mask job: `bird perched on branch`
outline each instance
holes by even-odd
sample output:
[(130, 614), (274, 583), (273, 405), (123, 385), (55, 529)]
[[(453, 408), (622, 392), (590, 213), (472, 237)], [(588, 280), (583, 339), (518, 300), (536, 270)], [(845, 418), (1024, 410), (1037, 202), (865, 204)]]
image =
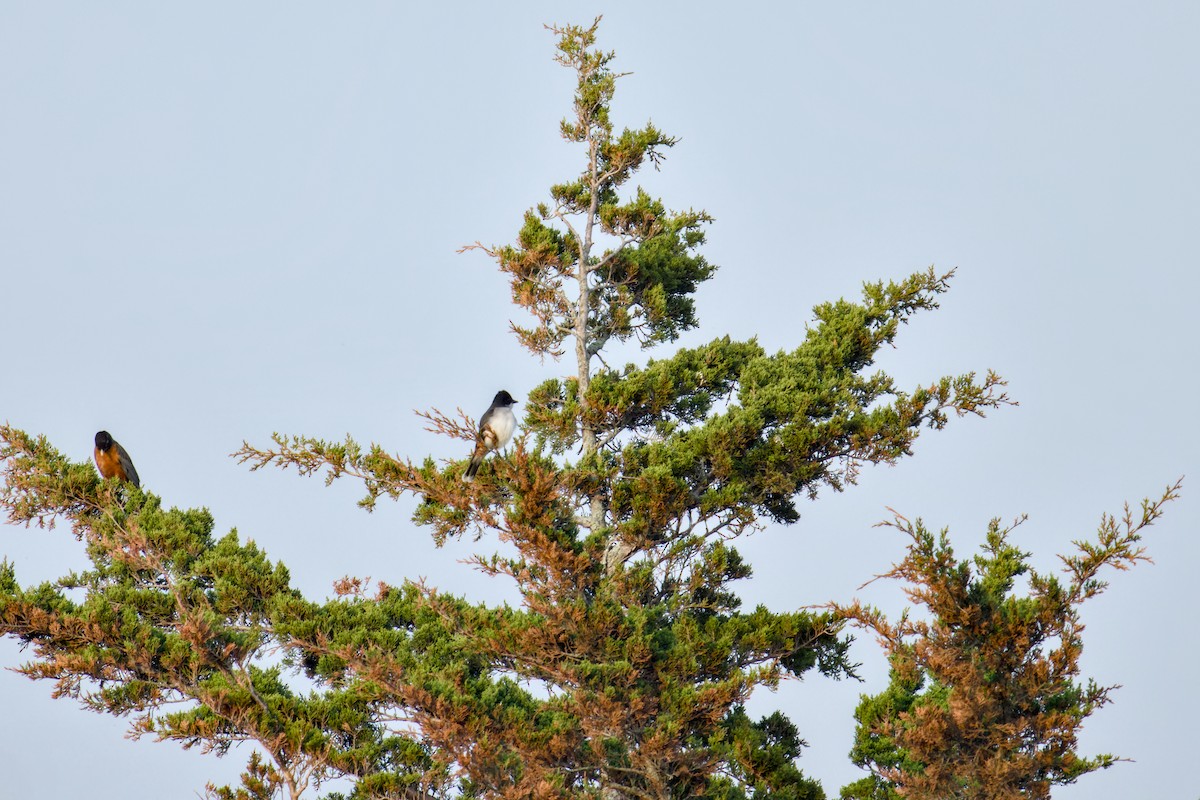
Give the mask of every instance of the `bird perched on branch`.
[(487, 453), (503, 448), (512, 438), (516, 425), (516, 419), (512, 407), (516, 402), (507, 391), (501, 390), (495, 396), (490, 407), (485, 411), (480, 420), (479, 431), (475, 448), (470, 464), (463, 476), (463, 481), (470, 482), (474, 479), (479, 467)]
[(140, 487), (140, 481), (136, 470), (127, 452), (119, 443), (115, 441), (107, 431), (98, 431), (95, 436), (94, 459), (101, 475), (106, 479), (115, 478), (131, 483), (136, 487)]

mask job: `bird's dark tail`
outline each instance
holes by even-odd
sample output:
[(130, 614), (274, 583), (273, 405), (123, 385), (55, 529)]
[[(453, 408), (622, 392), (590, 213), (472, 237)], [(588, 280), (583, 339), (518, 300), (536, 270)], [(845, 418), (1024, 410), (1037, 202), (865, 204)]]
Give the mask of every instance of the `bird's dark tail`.
[(482, 448), (477, 448), (468, 467), (463, 476), (464, 482), (472, 482), (487, 452)]

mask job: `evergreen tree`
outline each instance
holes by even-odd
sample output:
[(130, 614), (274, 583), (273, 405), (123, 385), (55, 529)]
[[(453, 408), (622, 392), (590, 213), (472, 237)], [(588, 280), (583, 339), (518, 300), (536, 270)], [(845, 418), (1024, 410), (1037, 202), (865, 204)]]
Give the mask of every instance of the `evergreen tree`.
[[(743, 706), (753, 689), (814, 670), (833, 676), (852, 674), (836, 612), (743, 610), (732, 584), (751, 574), (732, 542), (761, 522), (795, 523), (800, 499), (851, 485), (863, 465), (895, 462), (908, 454), (920, 430), (1009, 402), (996, 375), (946, 377), (905, 392), (871, 363), (913, 313), (935, 307), (951, 276), (929, 270), (896, 282), (866, 284), (861, 300), (824, 303), (796, 349), (768, 355), (756, 342), (722, 338), (639, 365), (608, 367), (600, 356), (609, 343), (667, 344), (698, 324), (692, 294), (716, 270), (699, 252), (709, 218), (703, 211), (674, 212), (629, 182), (644, 164), (658, 165), (676, 141), (653, 126), (616, 132), (608, 114), (618, 79), (610, 53), (595, 49), (596, 25), (556, 29), (559, 61), (577, 76), (573, 111), (560, 128), (565, 139), (580, 146), (583, 167), (525, 215), (514, 245), (478, 248), (494, 258), (530, 320), (513, 328), (521, 344), (540, 357), (574, 355), (573, 370), (528, 392), (523, 431), (507, 452), (488, 457), (471, 484), (461, 480), (466, 461), (443, 464), (391, 455), (379, 447), (276, 435), (274, 446), (239, 451), (252, 468), (272, 465), (364, 481), (364, 507), (409, 493), (422, 498), (414, 517), (439, 541), (468, 535), (510, 543), (515, 556), (477, 555), (478, 569), (516, 583), (521, 607), (489, 607), (397, 576), (397, 586), (342, 582), (335, 600), (308, 601), (289, 586), (287, 571), (233, 533), (217, 540), (207, 511), (166, 510), (151, 493), (99, 479), (89, 465), (70, 463), (43, 440), (0, 428), (7, 477), (1, 502), (13, 522), (44, 525), (66, 518), (87, 547), (95, 569), (36, 587), (21, 587), (7, 562), (0, 573), (0, 631), (34, 645), (36, 658), (22, 669), (93, 709), (134, 716), (136, 731), (224, 752), (233, 742), (254, 741), (267, 758), (253, 757), (240, 788), (213, 789), (221, 797), (262, 798), (284, 792), (292, 798), (336, 775), (354, 777), (353, 797), (620, 797), (821, 798), (825, 794), (794, 765), (802, 744), (797, 727), (780, 713), (752, 721)], [(433, 411), (426, 418), (436, 432), (474, 442), (475, 422)], [(293, 672), (316, 683), (302, 692)]]
[[(367, 485), (366, 505), (410, 491), (424, 498), (415, 518), (438, 538), (495, 535), (516, 547), (515, 558), (479, 557), (480, 570), (514, 580), (523, 598), (521, 609), (480, 607), (431, 588), (415, 602), (437, 613), (455, 647), (434, 657), (396, 646), (392, 624), (365, 638), (362, 627), (339, 628), (327, 609), (314, 607), (310, 627), (291, 627), (296, 640), (350, 679), (382, 687), (481, 795), (514, 797), (596, 794), (646, 799), (697, 795), (819, 798), (823, 793), (793, 766), (801, 743), (795, 726), (779, 714), (754, 723), (742, 709), (752, 690), (816, 668), (834, 677), (849, 672), (836, 618), (828, 613), (744, 611), (730, 584), (751, 574), (730, 541), (760, 520), (795, 522), (797, 498), (852, 483), (861, 464), (895, 461), (906, 454), (922, 426), (943, 427), (949, 413), (980, 413), (1007, 401), (997, 376), (944, 378), (906, 394), (885, 374), (867, 372), (876, 354), (913, 312), (934, 307), (950, 276), (927, 271), (897, 283), (867, 285), (862, 302), (837, 301), (816, 307), (816, 323), (794, 351), (767, 355), (756, 343), (721, 338), (646, 364), (610, 368), (598, 357), (609, 342), (635, 340), (648, 349), (698, 325), (692, 294), (715, 270), (699, 252), (709, 218), (703, 211), (671, 212), (641, 189), (621, 194), (640, 166), (659, 163), (675, 140), (653, 126), (615, 132), (609, 112), (617, 81), (610, 53), (596, 49), (594, 26), (558, 28), (558, 60), (578, 78), (573, 113), (560, 125), (563, 138), (581, 146), (582, 170), (550, 190), (550, 200), (526, 213), (515, 244), (483, 249), (511, 279), (513, 301), (531, 314), (530, 323), (512, 326), (520, 342), (537, 357), (573, 355), (574, 372), (530, 391), (522, 436), (507, 457), (488, 460), (474, 483), (462, 483), (463, 464), (416, 463), (356, 445), (277, 436), (275, 449), (244, 448), (241, 455), (256, 467), (272, 464), (360, 477)], [(432, 413), (433, 429), (469, 441), (475, 437), (473, 422)]]
[(46, 442), (3, 424), (0, 428), (0, 451), (5, 478), (0, 500), (10, 522), (47, 527), (65, 519), (85, 546), (93, 568), (36, 586), (20, 587), (12, 563), (0, 561), (0, 631), (32, 646), (36, 657), (19, 669), (30, 678), (54, 680), (54, 696), (78, 699), (87, 709), (130, 717), (132, 736), (149, 735), (224, 755), (236, 743), (252, 742), (267, 758), (251, 757), (241, 790), (211, 788), (216, 797), (261, 800), (282, 795), (295, 800), (333, 776), (360, 777), (361, 797), (397, 797), (405, 787), (421, 786), (430, 791), (446, 783), (425, 746), (408, 737), (391, 735), (380, 721), (377, 698), (359, 686), (328, 686), (322, 691), (298, 691), (287, 671), (303, 658), (293, 647), (282, 662), (273, 657), (288, 641), (279, 634), (278, 621), (291, 618), (293, 605), (308, 606), (289, 585), (289, 573), (252, 543), (240, 544), (236, 531), (214, 538), (212, 517), (207, 510), (164, 509), (159, 498), (123, 482), (101, 479), (90, 463), (72, 463)]
[[(1028, 568), (1028, 556), (1008, 540), (1012, 529), (992, 520), (982, 554), (967, 562), (956, 559), (944, 530), (937, 538), (918, 520), (914, 523), (898, 516), (891, 524), (912, 539), (906, 558), (883, 576), (904, 581), (908, 597), (928, 610), (928, 620), (904, 616), (892, 623), (879, 610), (856, 603), (838, 610), (847, 619), (876, 633), (891, 662), (891, 685), (879, 695), (863, 697), (855, 715), (859, 723), (851, 759), (872, 773), (842, 790), (843, 800), (868, 800), (1012, 800), (1049, 798), (1051, 786), (1071, 783), (1087, 773), (1113, 765), (1118, 759), (1110, 754), (1082, 758), (1077, 751), (1077, 734), (1085, 719), (1108, 702), (1113, 687), (1078, 681), (1083, 626), (1078, 607), (1107, 588), (1097, 575), (1105, 566), (1123, 570), (1146, 558), (1139, 533), (1161, 516), (1165, 504), (1178, 496), (1179, 481), (1155, 501), (1144, 500), (1137, 516), (1126, 506), (1121, 520), (1104, 514), (1095, 541), (1078, 541), (1078, 553), (1061, 557), (1066, 581)], [(1020, 594), (1017, 579), (1025, 576), (1029, 594)]]

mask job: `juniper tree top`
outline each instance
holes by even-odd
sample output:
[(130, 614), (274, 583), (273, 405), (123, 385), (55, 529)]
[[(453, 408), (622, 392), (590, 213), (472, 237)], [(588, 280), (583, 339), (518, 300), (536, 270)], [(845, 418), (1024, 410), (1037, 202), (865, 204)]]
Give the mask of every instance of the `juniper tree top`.
[[(257, 742), (267, 757), (250, 765), (241, 797), (264, 797), (279, 788), (297, 797), (313, 784), (341, 774), (355, 779), (355, 797), (467, 794), (491, 798), (823, 797), (821, 788), (798, 771), (799, 728), (781, 713), (753, 721), (742, 706), (753, 690), (814, 669), (836, 677), (850, 671), (835, 615), (799, 610), (826, 598), (796, 597), (796, 611), (743, 610), (733, 584), (751, 573), (733, 546), (738, 535), (760, 522), (796, 522), (800, 500), (847, 487), (863, 465), (894, 462), (909, 453), (919, 431), (1008, 402), (998, 376), (951, 375), (905, 390), (871, 367), (875, 354), (913, 313), (935, 307), (951, 276), (926, 270), (896, 282), (866, 284), (860, 300), (823, 303), (791, 351), (768, 354), (755, 342), (718, 337), (698, 348), (671, 349), (679, 333), (699, 325), (693, 293), (716, 273), (701, 253), (708, 216), (701, 211), (674, 212), (632, 183), (641, 167), (659, 164), (676, 140), (652, 126), (616, 132), (609, 115), (618, 81), (612, 54), (596, 48), (596, 25), (556, 28), (558, 61), (576, 75), (575, 100), (560, 132), (579, 149), (580, 167), (524, 215), (512, 245), (480, 246), (511, 279), (513, 301), (528, 316), (513, 326), (519, 342), (559, 373), (528, 392), (521, 432), (508, 451), (484, 460), (474, 483), (460, 480), (476, 433), (473, 420), (428, 413), (433, 430), (463, 439), (463, 459), (447, 464), (390, 454), (381, 447), (276, 435), (273, 448), (242, 447), (242, 460), (364, 480), (368, 508), (382, 497), (419, 496), (415, 520), (436, 538), (480, 536), (479, 570), (516, 583), (520, 607), (475, 605), (444, 589), (413, 583), (401, 564), (363, 566), (388, 581), (372, 593), (352, 580), (335, 601), (308, 601), (288, 586), (287, 571), (232, 535), (216, 541), (206, 512), (163, 511), (157, 498), (135, 489), (117, 491), (39, 440), (5, 429), (10, 468), (4, 503), (13, 519), (28, 522), (67, 516), (91, 549), (97, 570), (36, 589), (21, 589), (11, 569), (0, 575), (4, 631), (36, 644), (38, 659), (26, 669), (104, 711), (137, 714), (141, 731), (222, 750), (241, 739)], [(620, 367), (605, 364), (605, 347), (628, 339), (658, 350), (655, 359)], [(516, 548), (513, 557), (490, 555), (488, 543), (499, 539)], [(314, 691), (297, 689), (288, 668), (318, 681)], [(88, 602), (75, 605), (64, 591), (85, 586)], [(180, 712), (160, 713), (167, 702), (184, 703)]]
[[(580, 172), (551, 187), (549, 200), (526, 212), (514, 244), (482, 248), (511, 279), (512, 298), (532, 319), (512, 326), (519, 341), (537, 356), (566, 356), (573, 370), (530, 391), (524, 431), (509, 457), (490, 460), (472, 485), (457, 480), (463, 467), (395, 458), (380, 449), (277, 436), (278, 449), (242, 451), (252, 461), (359, 475), (367, 482), (366, 504), (408, 491), (424, 498), (415, 518), (436, 536), (493, 535), (516, 545), (516, 558), (478, 557), (479, 569), (515, 580), (523, 599), (521, 609), (477, 607), (428, 587), (416, 602), (437, 612), (463, 661), (419, 681), (403, 658), (363, 640), (360, 631), (309, 637), (304, 646), (337, 659), (348, 675), (383, 686), (411, 713), (434, 749), (468, 775), (473, 791), (503, 797), (591, 795), (652, 798), (782, 792), (790, 796), (820, 796), (793, 764), (800, 742), (796, 728), (782, 714), (752, 722), (741, 707), (753, 689), (816, 668), (837, 676), (849, 668), (831, 615), (742, 609), (731, 584), (751, 573), (730, 542), (760, 520), (795, 522), (799, 497), (814, 497), (822, 486), (841, 490), (864, 464), (894, 461), (907, 454), (921, 427), (942, 428), (950, 414), (980, 413), (1007, 401), (996, 375), (946, 377), (902, 392), (886, 374), (868, 372), (878, 347), (893, 341), (901, 323), (918, 310), (933, 308), (950, 275), (922, 272), (895, 283), (868, 284), (860, 301), (823, 303), (795, 350), (768, 355), (755, 343), (723, 338), (640, 365), (613, 368), (600, 358), (608, 343), (633, 339), (650, 349), (699, 324), (692, 294), (716, 272), (700, 252), (709, 218), (703, 211), (674, 212), (631, 183), (640, 167), (659, 164), (675, 140), (652, 125), (616, 133), (609, 114), (619, 76), (612, 69), (613, 54), (595, 48), (596, 24), (558, 29), (558, 61), (577, 76), (574, 104), (560, 132), (580, 149)], [(433, 429), (470, 440), (473, 424), (433, 413)]]

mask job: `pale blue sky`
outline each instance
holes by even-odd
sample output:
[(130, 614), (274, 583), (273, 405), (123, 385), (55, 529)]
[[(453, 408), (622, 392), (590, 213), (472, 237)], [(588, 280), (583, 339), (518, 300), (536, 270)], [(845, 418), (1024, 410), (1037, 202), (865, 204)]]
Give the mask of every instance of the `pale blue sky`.
[[(463, 455), (423, 431), (411, 408), (482, 410), (499, 387), (523, 399), (531, 386), (570, 367), (528, 358), (507, 332), (508, 285), (481, 254), (455, 255), (460, 244), (510, 242), (525, 210), (578, 167), (578, 155), (556, 137), (572, 89), (542, 22), (585, 22), (602, 12), (601, 45), (618, 51), (617, 124), (653, 122), (682, 141), (646, 186), (672, 206), (706, 208), (716, 219), (705, 254), (722, 268), (697, 296), (701, 326), (684, 343), (757, 335), (769, 350), (798, 344), (812, 304), (856, 293), (861, 281), (900, 277), (929, 265), (960, 270), (942, 310), (917, 317), (880, 362), (908, 387), (946, 373), (996, 368), (1022, 405), (921, 438), (914, 459), (865, 473), (860, 487), (807, 504), (800, 524), (761, 532), (743, 546), (757, 568), (744, 596), (780, 609), (847, 598), (903, 553), (899, 535), (871, 527), (891, 507), (950, 531), (960, 553), (972, 552), (990, 517), (1032, 516), (1015, 538), (1044, 568), (1108, 512), (1197, 470), (1195, 294), (1200, 210), (1200, 11), (1191, 3), (832, 4), (598, 3), (456, 4), (420, 9), (395, 3), (0, 3), (0, 320), (9, 341), (0, 381), (0, 418), (50, 438), (77, 459), (89, 458), (93, 432), (105, 427), (129, 449), (146, 486), (177, 506), (204, 505), (287, 564), (305, 593), (322, 597), (342, 574), (417, 578), (482, 599), (512, 596), (459, 563), (469, 543), (438, 550), (408, 520), (411, 502), (359, 512), (357, 487), (244, 470), (225, 454), (277, 431), (377, 441), (401, 455)], [(1086, 608), (1085, 674), (1124, 687), (1084, 728), (1083, 749), (1135, 759), (1055, 792), (1061, 800), (1194, 797), (1196, 621), (1197, 505), (1191, 484), (1146, 541), (1157, 562), (1114, 577), (1109, 592)], [(246, 753), (219, 760), (165, 744), (122, 740), (123, 723), (47, 699), (51, 687), (0, 672), (5, 797), (192, 798), (207, 780), (234, 780)], [(859, 774), (847, 761), (857, 694), (882, 688), (885, 665), (866, 638), (856, 647), (866, 684), (806, 680), (754, 702), (787, 711), (811, 744), (800, 763), (831, 795)], [(81, 547), (67, 533), (1, 528), (0, 547), (28, 583), (83, 566)], [(897, 587), (874, 584), (859, 595), (895, 611), (905, 605)], [(0, 665), (16, 665), (22, 655), (5, 640)]]

